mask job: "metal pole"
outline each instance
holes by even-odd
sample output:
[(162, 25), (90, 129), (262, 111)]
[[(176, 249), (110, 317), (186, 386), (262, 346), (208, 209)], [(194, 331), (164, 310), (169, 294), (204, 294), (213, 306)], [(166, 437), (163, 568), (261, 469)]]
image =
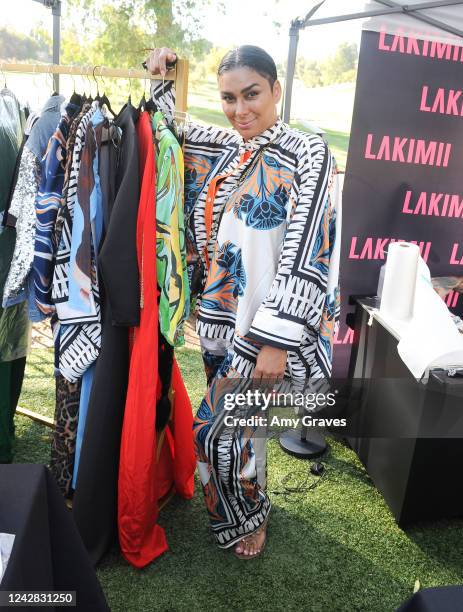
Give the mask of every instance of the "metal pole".
[[(374, 9), (366, 11), (323, 18), (311, 20), (304, 23), (304, 28), (346, 21), (397, 13), (403, 13), (418, 19), (423, 16), (415, 14), (416, 11), (420, 11), (424, 9), (437, 8), (462, 4), (462, 0), (439, 0), (412, 5), (400, 5), (395, 2), (383, 2), (380, 0), (375, 1), (388, 7), (381, 9)], [(461, 35), (461, 32), (457, 31), (457, 35)]]
[(290, 40), (287, 63), (286, 77), (283, 108), (283, 121), (289, 124), (290, 116), (292, 89), (295, 71), (299, 34), (299, 30), (302, 25), (300, 20), (297, 19), (292, 21), (289, 34)]
[[(61, 10), (61, 0), (56, 0), (53, 5), (52, 9), (53, 19), (53, 64), (59, 65), (60, 61), (60, 32)], [(53, 74), (53, 80), (54, 90), (59, 93), (59, 74)]]
[[(59, 65), (60, 59), (60, 30), (61, 8), (61, 0), (34, 0), (44, 5), (44, 7), (52, 9), (53, 21), (53, 64)], [(53, 86), (55, 91), (59, 93), (59, 74), (53, 74)]]

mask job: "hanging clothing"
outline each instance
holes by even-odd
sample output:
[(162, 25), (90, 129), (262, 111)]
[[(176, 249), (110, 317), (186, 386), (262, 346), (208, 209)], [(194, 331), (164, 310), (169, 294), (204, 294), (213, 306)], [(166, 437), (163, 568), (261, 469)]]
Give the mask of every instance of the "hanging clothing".
[[(25, 365), (25, 357), (29, 348), (30, 325), (27, 316), (27, 308), (25, 304), (17, 304), (0, 310), (0, 463), (8, 463), (13, 460), (14, 444), (14, 416), (22, 385)], [(24, 122), (18, 101), (10, 90), (5, 88), (0, 91), (0, 217), (2, 217), (7, 208), (17, 165), (17, 159), (22, 140), (22, 129)], [(3, 292), (14, 250), (14, 234), (10, 229), (0, 226), (0, 297)]]
[[(139, 325), (140, 317), (139, 307), (140, 299), (139, 273), (137, 264), (136, 241), (136, 234), (139, 193), (139, 175), (137, 141), (135, 129), (135, 124), (138, 119), (138, 112), (132, 105), (128, 105), (119, 112), (114, 124), (122, 130), (124, 140), (121, 144), (116, 186), (118, 194), (112, 211), (110, 225), (112, 230), (107, 233), (100, 257), (101, 272), (105, 285), (112, 288), (107, 295), (112, 314), (114, 325), (131, 327)], [(137, 198), (126, 205), (115, 205), (122, 200), (130, 195)], [(121, 248), (122, 243), (125, 247)]]
[(15, 430), (14, 421), (14, 417), (22, 386), (26, 360), (25, 356), (20, 358), (6, 362), (0, 362), (0, 387), (1, 391), (0, 396), (0, 463), (9, 463), (13, 461), (14, 439)]
[(73, 475), (76, 439), (79, 415), (79, 407), (81, 384), (80, 380), (74, 383), (67, 381), (62, 375), (58, 374), (55, 381), (56, 397), (54, 421), (55, 425), (52, 437), (50, 463), (49, 467), (63, 495), (68, 497)]
[(69, 380), (74, 382), (83, 375), (90, 365), (97, 359), (101, 344), (100, 298), (97, 268), (98, 250), (102, 235), (103, 223), (102, 192), (100, 187), (98, 151), (100, 147), (104, 118), (100, 111), (96, 108), (86, 129), (85, 140), (80, 160), (76, 194), (73, 207), (73, 227), (70, 242), (70, 253), (68, 287), (68, 301), (61, 303), (60, 318), (59, 370)]
[(34, 124), (23, 149), (15, 189), (11, 199), (6, 225), (16, 229), (15, 246), (14, 254), (3, 293), (3, 306), (21, 302), (28, 297), (28, 284), (26, 280), (31, 268), (34, 256), (35, 232), (36, 220), (35, 203), (41, 178), (41, 161), (46, 151), (49, 140), (59, 123), (61, 105), (64, 101), (64, 96), (51, 96), (41, 111), (40, 117)]
[[(118, 517), (119, 539), (123, 555), (134, 566), (143, 567), (168, 549), (164, 531), (157, 523), (159, 499), (167, 495), (174, 485), (180, 494), (188, 498), (193, 495), (193, 479), (195, 463), (191, 432), (192, 420), (191, 406), (177, 369), (172, 381), (172, 420), (182, 422), (183, 431), (175, 431), (175, 426), (170, 425), (157, 432), (156, 405), (161, 393), (161, 381), (158, 372), (163, 355), (158, 353), (158, 316), (156, 270), (156, 212), (158, 201), (155, 197), (155, 165), (150, 116), (145, 111), (140, 117), (137, 126), (140, 164), (141, 192), (137, 228), (137, 252), (141, 283), (141, 308), (140, 327), (134, 329), (134, 337), (130, 363), (130, 370), (122, 434), (119, 473), (118, 498)], [(170, 256), (169, 244), (163, 250), (166, 257)], [(180, 168), (171, 168), (171, 179), (175, 181), (173, 173)], [(160, 193), (159, 184), (156, 193)]]
[(50, 315), (56, 310), (51, 298), (51, 288), (53, 276), (54, 258), (56, 251), (54, 240), (55, 225), (58, 211), (62, 203), (61, 199), (63, 191), (65, 170), (67, 161), (67, 143), (70, 125), (73, 119), (80, 110), (77, 105), (69, 103), (66, 107), (63, 115), (55, 132), (52, 136), (48, 145), (46, 153), (41, 162), (41, 180), (36, 201), (36, 223), (33, 268), (34, 293), (38, 309), (46, 316)]
[(2, 225), (7, 226), (9, 221), (14, 226), (15, 222), (14, 218), (9, 217), (9, 211), (11, 204), (11, 202), (18, 178), (22, 155), (24, 148), (33, 126), (40, 117), (40, 113), (32, 112), (27, 118), (25, 125), (21, 143), (16, 160), (14, 172), (9, 191), (8, 199), (3, 216)]
[[(128, 323), (139, 324), (140, 296), (136, 250), (136, 235), (139, 198), (139, 171), (138, 146), (135, 125), (138, 114), (134, 107), (128, 106), (117, 117), (117, 124), (122, 130), (120, 149), (120, 161), (116, 176), (117, 193), (109, 219), (109, 223), (99, 258), (99, 271), (103, 274), (100, 288), (103, 307), (102, 336), (100, 354), (95, 366), (95, 372), (89, 402), (73, 505), (73, 514), (81, 536), (93, 562), (97, 563), (109, 548), (116, 533), (117, 525), (117, 487), (121, 434), (128, 380), (129, 362)], [(136, 267), (133, 275), (133, 262)]]
[(52, 298), (56, 306), (56, 310), (61, 323), (67, 323), (98, 322), (99, 318), (94, 311), (85, 317), (80, 311), (75, 312), (69, 304), (69, 285), (71, 261), (71, 252), (73, 229), (74, 210), (78, 188), (78, 184), (82, 155), (86, 141), (87, 129), (91, 122), (93, 116), (97, 110), (97, 105), (93, 104), (87, 113), (81, 118), (76, 131), (72, 154), (72, 158), (66, 195), (66, 201), (63, 208), (63, 223), (54, 271)]
[[(0, 155), (1, 159), (0, 170), (0, 217), (2, 217), (8, 205), (12, 182), (14, 178), (17, 157), (22, 139), (22, 117), (18, 101), (12, 92), (3, 88), (0, 92)], [(4, 309), (0, 307), (0, 361), (9, 361), (25, 356), (28, 351), (29, 327), (27, 320), (27, 310), (23, 305), (19, 304)], [(15, 246), (15, 237), (14, 230), (0, 226), (0, 293), (2, 297), (9, 273)]]
[(81, 380), (81, 389), (79, 403), (79, 414), (76, 437), (75, 452), (72, 481), (72, 488), (75, 489), (77, 485), (78, 470), (80, 461), (80, 457), (85, 428), (86, 421), (91, 390), (93, 383), (95, 365), (93, 362), (85, 372), (80, 380)]
[(156, 245), (158, 285), (161, 291), (159, 302), (159, 320), (161, 333), (172, 346), (180, 346), (184, 344), (183, 325), (189, 314), (190, 297), (186, 261), (184, 213), (183, 215), (184, 164), (182, 150), (174, 135), (163, 122), (162, 112), (156, 112), (153, 118), (153, 128), (159, 135), (156, 205)]

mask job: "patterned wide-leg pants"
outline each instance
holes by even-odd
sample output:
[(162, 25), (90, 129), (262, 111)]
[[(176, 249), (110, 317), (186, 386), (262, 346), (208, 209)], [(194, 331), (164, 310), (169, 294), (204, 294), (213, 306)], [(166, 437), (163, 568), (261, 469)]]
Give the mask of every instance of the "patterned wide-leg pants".
[(225, 358), (205, 353), (203, 356), (210, 385), (197, 413), (193, 426), (198, 469), (211, 526), (220, 548), (228, 548), (260, 527), (266, 519), (271, 507), (270, 501), (264, 490), (263, 478), (258, 478), (258, 473), (265, 474), (265, 437), (256, 437), (257, 428), (253, 426), (238, 427), (226, 424), (231, 413), (225, 406), (226, 395), (235, 392), (249, 384), (249, 380), (244, 382), (230, 366), (232, 356), (230, 352)]

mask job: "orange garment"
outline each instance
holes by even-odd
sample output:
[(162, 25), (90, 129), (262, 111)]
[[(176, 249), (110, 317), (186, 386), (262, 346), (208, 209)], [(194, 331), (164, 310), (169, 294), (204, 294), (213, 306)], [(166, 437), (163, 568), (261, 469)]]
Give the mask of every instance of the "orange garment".
[(160, 395), (161, 387), (158, 371), (158, 316), (156, 271), (155, 160), (151, 124), (148, 112), (140, 114), (137, 126), (139, 148), (141, 191), (137, 227), (137, 254), (141, 283), (141, 307), (140, 326), (133, 329), (133, 341), (130, 362), (129, 379), (121, 441), (118, 492), (118, 526), (120, 546), (124, 556), (134, 567), (143, 567), (167, 550), (168, 546), (164, 531), (157, 523), (159, 511), (158, 503), (161, 498), (174, 488), (182, 497), (191, 498), (193, 494), (195, 462), (192, 432), (192, 408), (178, 367), (174, 359), (171, 386), (173, 392), (171, 426), (167, 425), (163, 436), (158, 436), (155, 428), (156, 416), (156, 402)]

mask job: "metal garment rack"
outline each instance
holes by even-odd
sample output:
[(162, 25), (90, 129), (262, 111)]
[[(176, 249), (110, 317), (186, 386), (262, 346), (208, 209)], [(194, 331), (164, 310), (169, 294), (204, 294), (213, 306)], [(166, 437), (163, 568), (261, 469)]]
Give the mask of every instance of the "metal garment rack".
[(403, 14), (436, 27), (442, 30), (463, 38), (463, 31), (441, 21), (418, 12), (426, 9), (463, 4), (463, 0), (439, 0), (423, 2), (418, 4), (404, 5), (392, 0), (373, 0), (384, 7), (379, 9), (311, 20), (311, 18), (321, 6), (325, 4), (326, 0), (322, 0), (311, 9), (303, 19), (297, 18), (292, 21), (289, 32), (290, 39), (288, 53), (283, 108), (282, 112), (284, 122), (289, 123), (292, 93), (299, 37), (299, 31), (305, 28), (320, 25), (370, 17), (374, 17), (392, 14)]
[[(0, 64), (0, 71), (29, 74), (72, 75), (77, 76), (100, 77), (151, 80), (159, 80), (159, 77), (154, 78), (149, 72), (136, 69), (129, 69), (109, 68), (98, 66), (71, 66), (52, 64), (33, 64), (4, 62)], [(178, 59), (174, 69), (165, 75), (165, 80), (174, 81), (176, 96), (175, 109), (186, 113), (187, 107), (189, 64), (188, 60), (182, 59)]]
[[(61, 74), (66, 75), (117, 78), (151, 80), (159, 80), (159, 77), (154, 78), (146, 71), (134, 69), (122, 69), (99, 67), (70, 66), (50, 64), (38, 64), (8, 63), (0, 63), (0, 71), (6, 72), (28, 74)], [(165, 76), (165, 81), (174, 81), (176, 93), (175, 110), (182, 112), (187, 112), (187, 106), (189, 64), (188, 60), (178, 59), (174, 69)], [(49, 418), (18, 405), (16, 412), (33, 420), (53, 429), (55, 425), (53, 419)]]

